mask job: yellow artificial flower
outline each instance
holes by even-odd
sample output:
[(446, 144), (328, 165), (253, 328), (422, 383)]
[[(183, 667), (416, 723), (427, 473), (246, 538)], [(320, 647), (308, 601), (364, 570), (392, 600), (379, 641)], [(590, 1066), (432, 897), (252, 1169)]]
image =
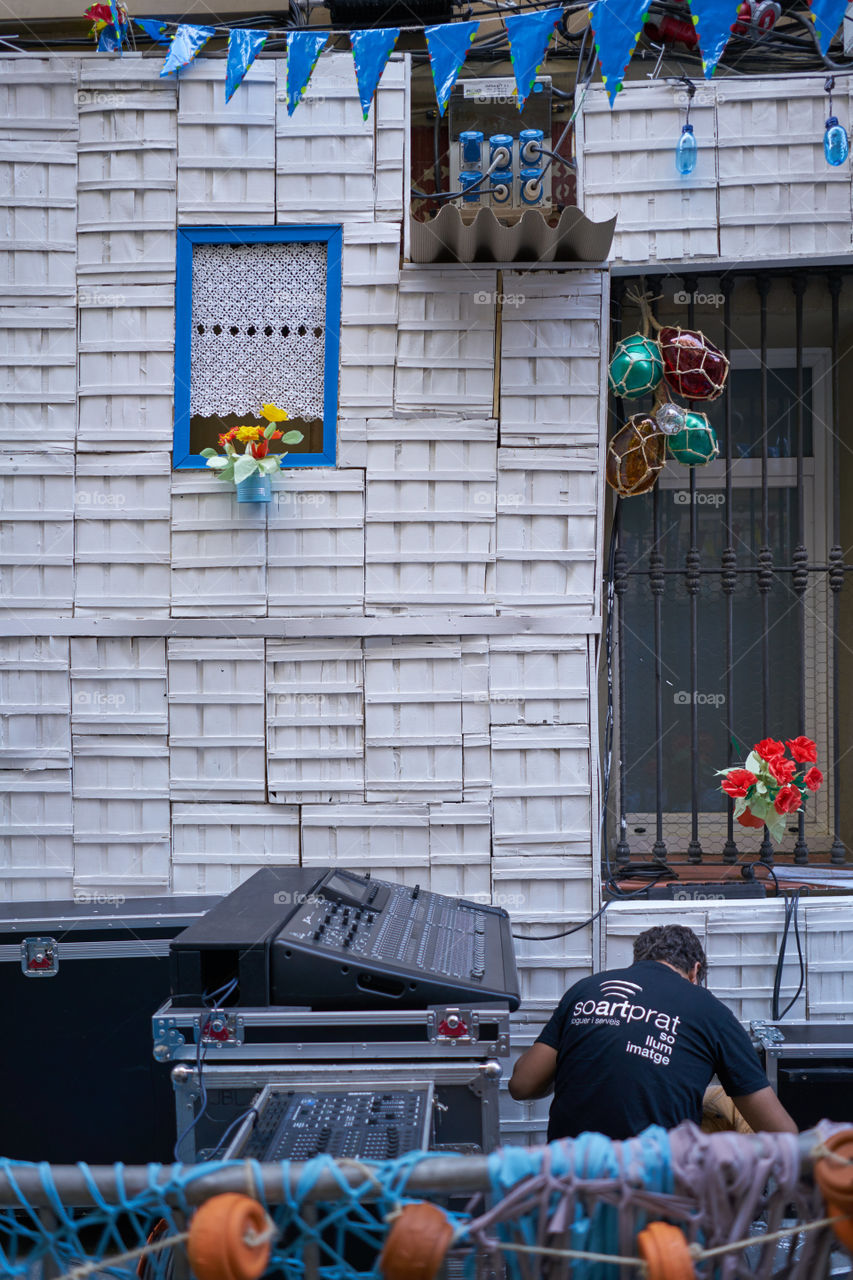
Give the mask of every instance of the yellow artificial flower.
[(286, 411), (279, 409), (273, 404), (266, 404), (261, 407), (262, 416), (266, 418), (269, 422), (281, 422), (288, 420), (288, 414)]
[(243, 425), (238, 428), (236, 432), (236, 439), (242, 442), (253, 441), (259, 440), (263, 434), (263, 428), (259, 426)]

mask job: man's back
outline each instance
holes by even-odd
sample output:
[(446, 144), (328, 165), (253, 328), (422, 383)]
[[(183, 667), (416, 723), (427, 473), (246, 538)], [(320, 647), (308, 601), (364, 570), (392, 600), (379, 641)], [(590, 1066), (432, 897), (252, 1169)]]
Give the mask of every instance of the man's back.
[(730, 1011), (705, 988), (696, 986), (665, 963), (646, 959), (623, 969), (598, 974), (575, 985), (566, 994), (538, 1040), (558, 1052), (548, 1136), (549, 1140), (594, 1130), (616, 1139), (631, 1137), (653, 1123), (673, 1127), (685, 1119), (700, 1121), (703, 1091), (716, 1072), (729, 1096), (750, 1095), (768, 1084), (748, 1037)]

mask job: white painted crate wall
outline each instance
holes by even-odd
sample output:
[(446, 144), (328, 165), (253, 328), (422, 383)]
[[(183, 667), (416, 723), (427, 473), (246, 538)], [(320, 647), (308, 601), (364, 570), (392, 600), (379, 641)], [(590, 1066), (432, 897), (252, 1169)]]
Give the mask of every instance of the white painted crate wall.
[(607, 347), (609, 290), (608, 277), (598, 270), (578, 270), (554, 272), (504, 272), (501, 312), (501, 354), (500, 381), (501, 443), (506, 446), (598, 446), (601, 432), (601, 400), (603, 389), (602, 343)]
[(78, 294), (79, 322), (79, 359), (78, 388), (79, 404), (78, 453), (137, 452), (142, 446), (171, 452), (174, 384), (174, 284), (126, 284), (119, 280), (110, 284), (89, 283), (82, 277)]
[(173, 800), (185, 800), (234, 798), (246, 802), (266, 800), (265, 726), (264, 721), (265, 685), (264, 641), (243, 638), (196, 640), (175, 638), (168, 641), (168, 676), (170, 793)]
[(434, 892), (485, 902), (491, 902), (490, 868), (491, 864), (491, 817), (490, 806), (487, 802), (444, 803), (438, 802), (429, 804), (429, 887)]
[(280, 803), (362, 800), (364, 795), (364, 685), (361, 641), (357, 638), (351, 640), (269, 641), (267, 648), (267, 752), (270, 798)]
[(76, 313), (73, 306), (50, 307), (0, 306), (0, 448), (20, 449), (22, 440), (37, 442), (55, 452), (72, 450), (76, 424)]
[(72, 736), (73, 763), (74, 833), (74, 889), (92, 892), (119, 891), (128, 896), (162, 893), (170, 885), (169, 747), (164, 733), (137, 736), (131, 732), (124, 734)]
[(463, 797), (462, 673), (462, 648), (460, 642), (447, 638), (420, 641), (393, 638), (367, 639), (364, 645), (366, 800), (380, 801), (392, 795), (400, 801), (433, 800), (461, 801)]
[(592, 446), (584, 451), (526, 448), (498, 450), (498, 472), (495, 591), (500, 612), (526, 613), (558, 610), (564, 615), (589, 616), (601, 607), (596, 568), (600, 495), (600, 466), (597, 450)]
[(71, 684), (71, 728), (75, 736), (96, 735), (101, 738), (111, 735), (131, 735), (136, 738), (152, 735), (165, 739), (168, 729), (166, 642), (162, 637), (139, 638), (119, 637), (77, 637), (70, 640)]
[(70, 617), (73, 600), (73, 456), (63, 452), (46, 458), (41, 453), (2, 454), (3, 465), (0, 480), (0, 596), (6, 616), (33, 616), (33, 624), (40, 613)]
[[(709, 987), (743, 1022), (770, 1017), (775, 972), (784, 924), (784, 902), (758, 901), (750, 904), (748, 926), (741, 906), (718, 904), (708, 911), (706, 929), (706, 952), (709, 968)], [(785, 1009), (797, 994), (800, 976), (796, 944), (791, 929), (783, 965), (780, 992), (780, 1011)], [(804, 1018), (806, 1011), (806, 983), (787, 1015), (791, 1019)], [(801, 908), (801, 932), (806, 933), (805, 912)]]
[(324, 469), (295, 470), (274, 482), (273, 503), (269, 508), (267, 553), (268, 609), (270, 616), (277, 617), (331, 614), (362, 614), (364, 610), (365, 479), (363, 471)]
[(451, 607), (467, 612), (494, 612), (493, 598), (486, 589), (494, 556), (494, 541), (497, 422), (487, 420), (437, 419), (369, 420), (367, 429), (366, 604), (369, 612), (426, 611)]
[(0, 255), (0, 303), (52, 306), (72, 303), (75, 294), (77, 141), (77, 65), (72, 59), (25, 57), (0, 60), (0, 202), (6, 233)]
[[(682, 86), (625, 82), (612, 110), (602, 86), (588, 88), (577, 123), (578, 204), (592, 221), (602, 221), (618, 215), (611, 255), (613, 260), (640, 264), (660, 260), (684, 261), (717, 257), (719, 250), (717, 168), (715, 147), (717, 119), (713, 85), (698, 88), (690, 112), (698, 147), (698, 160), (694, 173), (683, 179), (676, 171), (674, 149), (686, 117), (686, 95)], [(743, 175), (753, 172), (749, 164)]]
[(301, 812), (302, 862), (305, 866), (334, 865), (363, 873), (369, 871), (373, 878), (395, 880), (411, 886), (419, 883), (427, 887), (430, 864), (430, 829), (428, 804), (395, 803), (303, 805)]
[(0, 773), (0, 892), (6, 901), (34, 901), (68, 898), (72, 894), (74, 861), (72, 838), (73, 820), (70, 768), (46, 769), (42, 770), (1, 768)]
[(0, 771), (22, 770), (69, 769), (71, 764), (69, 667), (68, 662), (68, 641), (50, 637), (0, 638)]
[(100, 637), (70, 639), (71, 712), (74, 814), (74, 889), (80, 892), (122, 891), (130, 895), (160, 893), (171, 884), (170, 845), (169, 769), (166, 691), (166, 643), (163, 638)]
[(179, 894), (227, 894), (265, 866), (293, 866), (299, 864), (299, 809), (295, 806), (213, 802), (208, 804), (175, 803), (172, 807), (172, 889)]
[(81, 68), (79, 167), (80, 199), (78, 210), (78, 286), (105, 286), (120, 293), (125, 286), (167, 284), (174, 280), (174, 237), (176, 221), (177, 96), (175, 81), (160, 79), (157, 65), (137, 59), (117, 70), (112, 59), (98, 67), (94, 60), (82, 59)]
[(292, 117), (287, 111), (285, 58), (277, 61), (276, 124), (276, 211), (278, 222), (330, 222), (343, 219), (373, 222), (375, 215), (375, 106), (364, 121), (355, 82), (352, 54), (334, 53), (320, 56), (304, 96)]
[(493, 811), (495, 856), (517, 857), (522, 854), (571, 855), (590, 850), (592, 841), (589, 725), (533, 726), (497, 725), (491, 729), (491, 747), (493, 766)]
[(345, 418), (368, 413), (371, 417), (390, 416), (393, 411), (400, 271), (400, 224), (388, 222), (375, 223), (347, 221), (343, 230), (342, 297), (340, 343), (340, 413)]
[(805, 954), (807, 973), (807, 1015), (809, 1019), (824, 1021), (850, 1021), (853, 1016), (853, 927), (850, 922), (849, 899), (831, 901), (800, 903), (800, 917), (805, 916)]
[(271, 224), (275, 222), (275, 157), (276, 63), (256, 60), (229, 102), (225, 102), (225, 62), (201, 57), (182, 70), (178, 80), (178, 166), (177, 205), (180, 224), (224, 225)]
[(791, 257), (851, 252), (851, 177), (848, 166), (831, 167), (826, 163), (822, 144), (828, 105), (822, 78), (786, 80), (784, 93), (780, 94), (778, 80), (757, 78), (727, 79), (716, 86), (719, 182), (720, 253), (723, 258)]
[(495, 362), (495, 297), (497, 278), (495, 270), (466, 267), (464, 271), (409, 269), (401, 275), (396, 367), (395, 408), (402, 412), (440, 412), (470, 416), (489, 416), (493, 413)]
[(267, 609), (267, 566), (266, 508), (256, 509), (256, 504), (238, 504), (228, 487), (204, 472), (172, 473), (172, 616), (264, 616)]
[(408, 170), (411, 117), (410, 92), (410, 61), (407, 55), (393, 55), (383, 73), (375, 100), (376, 131), (375, 136), (375, 216), (378, 221), (384, 218), (402, 220), (405, 206), (405, 183)]
[(492, 725), (588, 725), (590, 691), (594, 677), (590, 661), (588, 637), (538, 636), (494, 636), (489, 639), (489, 711)]
[(149, 617), (168, 617), (170, 604), (170, 554), (171, 548), (170, 455), (165, 453), (121, 453), (79, 455), (77, 462), (75, 497), (75, 611), (78, 616), (89, 614), (138, 617), (142, 611)]
[[(544, 929), (542, 923), (520, 920), (511, 912), (517, 964), (520, 981), (523, 1011), (546, 1020), (556, 1007), (566, 990), (580, 980), (591, 975), (594, 968), (593, 935), (591, 926), (582, 927), (587, 913), (581, 913), (576, 918), (561, 916), (559, 929)], [(581, 926), (575, 931), (556, 938), (547, 935), (571, 928), (575, 925)]]

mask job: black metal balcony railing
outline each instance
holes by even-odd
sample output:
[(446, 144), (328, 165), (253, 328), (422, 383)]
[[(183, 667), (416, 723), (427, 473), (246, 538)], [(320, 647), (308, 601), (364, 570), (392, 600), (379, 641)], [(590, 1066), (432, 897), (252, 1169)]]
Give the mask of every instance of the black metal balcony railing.
[[(607, 595), (616, 611), (612, 636), (615, 753), (609, 843), (618, 865), (648, 854), (660, 862), (683, 854), (693, 864), (712, 857), (732, 864), (749, 852), (772, 864), (770, 836), (738, 826), (714, 771), (743, 760), (755, 740), (804, 734), (816, 740), (826, 785), (793, 820), (783, 847), (800, 866), (817, 856), (843, 864), (841, 761), (850, 743), (843, 739), (838, 682), (848, 677), (840, 643), (841, 592), (846, 570), (841, 527), (848, 448), (842, 453), (839, 430), (844, 352), (839, 339), (842, 315), (847, 316), (846, 272), (834, 269), (685, 275), (612, 280), (612, 342), (639, 328), (639, 312), (625, 292), (647, 289), (657, 295), (652, 309), (664, 323), (700, 329), (732, 359), (730, 379), (720, 401), (691, 406), (708, 413), (720, 438), (720, 459), (704, 468), (668, 465), (651, 494), (615, 501)], [(610, 403), (612, 429), (651, 404), (615, 400)]]

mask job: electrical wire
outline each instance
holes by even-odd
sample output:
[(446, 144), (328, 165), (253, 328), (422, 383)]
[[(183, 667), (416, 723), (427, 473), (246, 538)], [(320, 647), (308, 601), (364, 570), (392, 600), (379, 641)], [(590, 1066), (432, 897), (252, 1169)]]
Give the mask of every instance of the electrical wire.
[(214, 1149), (205, 1159), (209, 1161), (216, 1159), (221, 1149), (225, 1146), (232, 1132), (251, 1115), (254, 1114), (256, 1123), (260, 1113), (254, 1103), (249, 1108), (235, 1119), (228, 1127), (225, 1131)]
[[(204, 1038), (209, 1019), (199, 1022), (198, 1037), (196, 1045), (196, 1068), (198, 1076), (200, 1095), (200, 1106), (197, 1114), (178, 1136), (173, 1149), (174, 1160), (180, 1162), (179, 1152), (185, 1138), (195, 1129), (206, 1112), (208, 1096), (203, 1074), (204, 1063), (210, 1042)], [(238, 979), (234, 977), (211, 993), (205, 991), (200, 1000), (210, 1014), (216, 1011), (217, 1002), (224, 1003), (238, 986)]]
[[(412, 186), (411, 191), (416, 198), (429, 200), (434, 199), (449, 199), (461, 197), (466, 194), (466, 191), (425, 193)], [(468, 191), (476, 190), (500, 165), (500, 161), (496, 159), (477, 182), (472, 183)]]

